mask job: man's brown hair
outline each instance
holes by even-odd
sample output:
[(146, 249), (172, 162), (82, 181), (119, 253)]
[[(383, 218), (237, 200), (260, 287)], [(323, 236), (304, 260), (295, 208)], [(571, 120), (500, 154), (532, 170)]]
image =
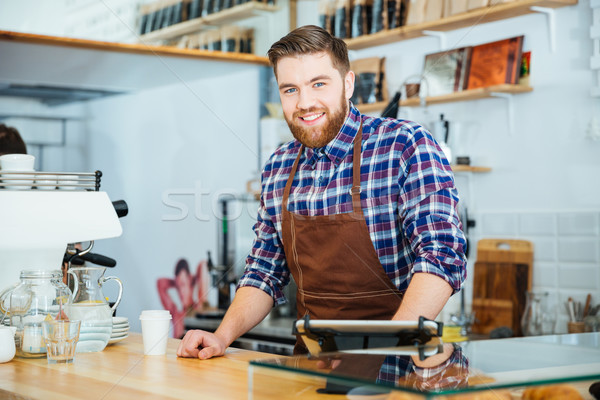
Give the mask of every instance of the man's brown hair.
[(325, 52), (330, 55), (334, 68), (338, 70), (343, 79), (350, 69), (347, 46), (343, 40), (335, 37), (322, 28), (314, 25), (307, 25), (298, 28), (292, 31), (271, 46), (267, 54), (276, 76), (277, 76), (277, 63), (281, 58), (285, 57), (319, 53)]

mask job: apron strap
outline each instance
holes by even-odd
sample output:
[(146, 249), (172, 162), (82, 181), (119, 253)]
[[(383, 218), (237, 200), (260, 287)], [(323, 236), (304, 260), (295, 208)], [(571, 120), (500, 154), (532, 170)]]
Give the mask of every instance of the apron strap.
[(282, 202), (282, 214), (287, 213), (287, 209), (288, 201), (292, 183), (298, 167), (299, 161), (304, 150), (305, 146), (301, 145), (298, 155), (296, 158), (289, 175), (284, 191)]
[(362, 217), (363, 215), (360, 198), (361, 188), (360, 170), (361, 162), (362, 127), (362, 126), (362, 121), (354, 141), (353, 150), (353, 185), (350, 191), (352, 197), (353, 211), (354, 215)]

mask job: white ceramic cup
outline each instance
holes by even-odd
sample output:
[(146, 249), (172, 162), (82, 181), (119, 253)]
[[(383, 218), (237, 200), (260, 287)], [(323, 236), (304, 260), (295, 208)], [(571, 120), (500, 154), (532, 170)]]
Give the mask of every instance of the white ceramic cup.
[(144, 350), (144, 355), (162, 355), (166, 354), (167, 340), (169, 336), (170, 321), (173, 318), (168, 310), (143, 310), (140, 316), (140, 319), (142, 327), (142, 331)]
[(77, 175), (63, 175), (58, 177), (58, 186), (60, 190), (76, 190), (77, 188), (76, 186), (72, 186), (70, 185), (75, 185), (79, 183)]
[(45, 175), (36, 175), (36, 186), (38, 190), (55, 190), (57, 185), (57, 176), (55, 175), (47, 175), (43, 174)]
[(6, 154), (1, 156), (0, 157), (0, 169), (7, 171), (32, 171), (34, 167), (35, 158), (33, 155), (23, 154)]
[[(35, 158), (33, 155), (23, 154), (6, 154), (1, 156), (0, 157), (0, 174), (3, 172), (26, 172), (27, 174), (20, 175), (16, 174), (6, 175), (6, 178), (10, 178), (16, 180), (6, 180), (6, 188), (12, 190), (30, 190), (34, 181), (34, 176), (32, 175)], [(18, 180), (15, 178), (24, 178)], [(11, 183), (14, 185), (9, 185)]]
[(16, 327), (12, 326), (6, 326), (0, 325), (0, 363), (4, 363), (12, 360), (15, 355), (16, 350), (14, 337), (16, 332)]

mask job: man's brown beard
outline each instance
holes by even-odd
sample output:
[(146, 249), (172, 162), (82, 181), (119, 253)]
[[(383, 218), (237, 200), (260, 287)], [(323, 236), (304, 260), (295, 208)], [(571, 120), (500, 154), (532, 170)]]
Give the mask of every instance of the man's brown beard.
[[(306, 147), (315, 148), (323, 147), (336, 137), (342, 126), (346, 118), (347, 112), (347, 101), (343, 94), (338, 112), (331, 114), (328, 109), (322, 110), (314, 108), (293, 113), (293, 120), (296, 121), (300, 115), (316, 112), (325, 112), (329, 118), (327, 124), (322, 128), (305, 128), (285, 118), (288, 125), (294, 137)], [(322, 129), (319, 137), (313, 138), (311, 134), (313, 129)]]

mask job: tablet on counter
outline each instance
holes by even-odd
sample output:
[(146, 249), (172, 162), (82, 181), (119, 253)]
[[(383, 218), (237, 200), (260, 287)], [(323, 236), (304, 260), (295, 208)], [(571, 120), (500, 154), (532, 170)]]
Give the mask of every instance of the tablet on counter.
[(388, 352), (395, 348), (394, 353), (426, 355), (423, 346), (433, 346), (435, 355), (442, 335), (443, 323), (421, 317), (418, 321), (363, 320), (311, 320), (307, 314), (303, 319), (297, 320), (294, 325), (293, 333), (300, 336), (312, 356), (316, 356), (323, 352), (347, 351), (358, 352), (368, 352), (372, 354), (375, 348), (377, 354), (384, 350)]

